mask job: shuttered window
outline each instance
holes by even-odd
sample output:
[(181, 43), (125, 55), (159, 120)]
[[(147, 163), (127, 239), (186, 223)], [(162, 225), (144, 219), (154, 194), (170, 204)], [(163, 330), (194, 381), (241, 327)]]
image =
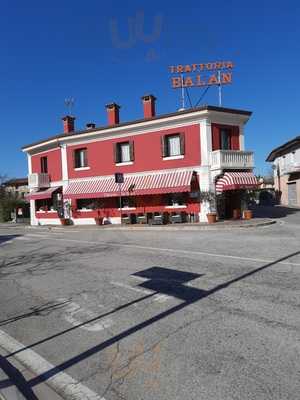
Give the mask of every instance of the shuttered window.
[(220, 131), (221, 145), (221, 149), (224, 150), (230, 150), (231, 148), (231, 130), (229, 129), (223, 129), (223, 127)]
[(77, 168), (83, 168), (88, 166), (87, 154), (87, 150), (86, 148), (82, 148), (80, 149), (76, 149), (74, 152), (74, 167)]
[(41, 157), (40, 162), (41, 160), (41, 173), (48, 173), (48, 166), (47, 157)]
[(183, 155), (185, 154), (185, 137), (183, 133), (178, 134), (166, 135), (162, 137), (162, 156), (165, 157), (171, 157)]
[(123, 163), (130, 162), (134, 161), (134, 145), (133, 141), (130, 141), (126, 142), (117, 143), (116, 142), (114, 151), (115, 153), (115, 162), (118, 163)]

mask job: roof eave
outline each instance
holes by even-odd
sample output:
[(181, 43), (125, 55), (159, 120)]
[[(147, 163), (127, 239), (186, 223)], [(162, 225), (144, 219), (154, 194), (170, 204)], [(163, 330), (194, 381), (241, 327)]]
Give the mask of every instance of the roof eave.
[(287, 153), (292, 150), (293, 146), (297, 146), (298, 144), (300, 147), (300, 136), (298, 136), (293, 139), (278, 147), (272, 150), (266, 159), (267, 162), (272, 162), (277, 158)]
[(154, 121), (160, 120), (165, 118), (169, 118), (174, 116), (191, 114), (196, 112), (205, 111), (212, 111), (224, 113), (228, 113), (247, 116), (248, 118), (252, 115), (251, 111), (242, 110), (212, 106), (206, 105), (208, 106), (197, 107), (197, 108), (165, 114), (145, 119), (145, 118), (137, 120), (126, 122), (120, 123), (116, 125), (110, 126), (103, 126), (90, 129), (75, 131), (69, 134), (62, 133), (48, 138), (42, 141), (35, 142), (21, 147), (21, 151), (25, 152), (29, 151), (32, 147), (45, 144), (49, 142), (51, 143), (56, 141), (59, 142), (59, 139), (68, 138), (78, 135), (100, 131), (108, 129), (112, 129), (113, 130), (122, 127), (130, 126), (136, 124)]

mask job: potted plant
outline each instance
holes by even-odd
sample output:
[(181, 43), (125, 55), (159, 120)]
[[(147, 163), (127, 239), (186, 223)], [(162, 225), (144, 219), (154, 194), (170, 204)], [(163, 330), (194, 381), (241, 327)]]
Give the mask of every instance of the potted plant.
[(241, 196), (241, 202), (243, 213), (243, 219), (248, 220), (252, 219), (253, 215), (252, 210), (251, 211), (248, 207), (248, 205), (250, 201), (250, 195), (248, 191), (244, 191), (244, 192)]
[(206, 215), (207, 216), (207, 220), (209, 224), (216, 223), (217, 219), (216, 204), (216, 194), (214, 191), (208, 190), (206, 191), (200, 191), (199, 198), (200, 196), (200, 200), (202, 203), (204, 202), (208, 203), (208, 211)]
[(94, 218), (96, 225), (102, 225), (103, 223), (103, 218), (104, 220), (103, 214), (101, 209), (103, 208), (103, 204), (100, 200), (94, 202), (92, 210), (96, 210), (96, 217)]

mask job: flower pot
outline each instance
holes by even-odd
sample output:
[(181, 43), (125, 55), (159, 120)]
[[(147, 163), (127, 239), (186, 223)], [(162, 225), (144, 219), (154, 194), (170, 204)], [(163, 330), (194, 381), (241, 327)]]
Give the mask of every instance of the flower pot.
[(240, 219), (241, 215), (241, 210), (239, 209), (234, 209), (233, 212), (233, 219)]
[(96, 225), (102, 225), (103, 223), (103, 217), (98, 217), (94, 219), (96, 220), (95, 221)]
[(207, 213), (207, 216), (208, 224), (216, 223), (216, 217), (217, 217), (216, 213)]
[(244, 210), (243, 215), (243, 216), (245, 220), (249, 220), (252, 219), (253, 215), (251, 210)]

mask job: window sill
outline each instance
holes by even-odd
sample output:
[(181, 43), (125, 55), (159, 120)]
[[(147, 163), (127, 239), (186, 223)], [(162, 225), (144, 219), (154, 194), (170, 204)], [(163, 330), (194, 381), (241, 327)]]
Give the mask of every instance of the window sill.
[(124, 211), (136, 210), (136, 207), (124, 207), (122, 208), (120, 209), (119, 207), (118, 209), (120, 212), (121, 210)]
[(163, 157), (163, 159), (164, 161), (171, 160), (183, 159), (184, 157), (184, 155), (175, 155), (177, 156), (173, 156)]
[(74, 168), (75, 171), (89, 170), (90, 169), (89, 165), (88, 167), (84, 167)]
[(169, 209), (184, 209), (188, 207), (185, 205), (174, 205), (172, 206), (167, 206), (164, 208)]
[(133, 165), (133, 161), (127, 161), (129, 162), (125, 162), (115, 163), (116, 166), (120, 166)]

